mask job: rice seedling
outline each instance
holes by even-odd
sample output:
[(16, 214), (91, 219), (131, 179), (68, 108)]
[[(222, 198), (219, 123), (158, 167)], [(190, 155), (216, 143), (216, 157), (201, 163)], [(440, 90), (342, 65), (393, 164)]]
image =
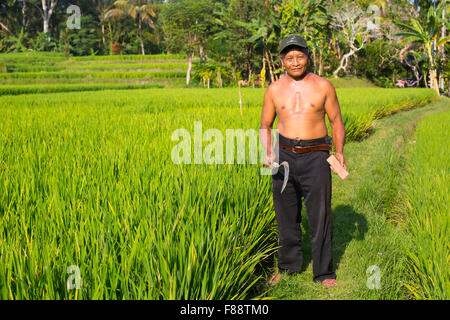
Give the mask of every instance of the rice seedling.
[(414, 136), (412, 152), (409, 158), (408, 170), (404, 183), (404, 191), (403, 196), (407, 205), (406, 223), (408, 228), (408, 234), (411, 244), (408, 256), (410, 264), (411, 282), (406, 284), (412, 295), (418, 299), (450, 299), (450, 243), (449, 239), (450, 229), (449, 216), (450, 208), (448, 195), (450, 191), (450, 163), (444, 146), (450, 137), (450, 110), (445, 112), (426, 116), (419, 124)]
[(0, 79), (40, 79), (55, 78), (60, 79), (83, 78), (110, 78), (133, 79), (140, 79), (163, 78), (174, 78), (185, 77), (185, 72), (175, 71), (149, 71), (145, 72), (137, 71), (132, 71), (128, 72), (24, 72), (4, 73), (0, 74)]
[(77, 71), (91, 71), (114, 70), (128, 71), (139, 70), (144, 70), (151, 71), (155, 69), (165, 70), (178, 69), (187, 69), (187, 63), (183, 62), (172, 62), (168, 63), (162, 62), (164, 63), (135, 63), (125, 64), (121, 63), (99, 64), (88, 64), (80, 65), (76, 64), (64, 65), (31, 65), (27, 63), (19, 63), (6, 65), (8, 72), (43, 72), (41, 71), (50, 72)]
[[(172, 132), (180, 127), (193, 132), (194, 121), (202, 121), (204, 129), (215, 128), (224, 133), (228, 129), (258, 129), (264, 89), (243, 89), (243, 115), (239, 111), (237, 90), (233, 88), (172, 90), (168, 89), (120, 90), (44, 94), (0, 96), (0, 286), (0, 297), (10, 299), (247, 299), (251, 289), (261, 276), (255, 270), (276, 250), (276, 243), (272, 242), (274, 215), (271, 209), (270, 177), (259, 175), (260, 166), (248, 164), (219, 165), (215, 164), (174, 164), (171, 159), (171, 151), (176, 142), (170, 140)], [(378, 105), (386, 105), (386, 112), (391, 112), (433, 99), (433, 90), (394, 91), (375, 89), (338, 90), (347, 124), (352, 124), (355, 130), (347, 139), (354, 140), (365, 134), (367, 125), (374, 118)], [(68, 289), (73, 265), (79, 270), (82, 285), (77, 289)]]
[(82, 91), (97, 91), (101, 90), (122, 89), (133, 89), (156, 88), (163, 88), (164, 86), (160, 84), (145, 84), (119, 83), (115, 84), (109, 83), (97, 83), (87, 84), (46, 84), (44, 85), (40, 84), (34, 85), (30, 84), (24, 85), (2, 85), (0, 88), (0, 95), (13, 95), (24, 94), (47, 93), (61, 92)]

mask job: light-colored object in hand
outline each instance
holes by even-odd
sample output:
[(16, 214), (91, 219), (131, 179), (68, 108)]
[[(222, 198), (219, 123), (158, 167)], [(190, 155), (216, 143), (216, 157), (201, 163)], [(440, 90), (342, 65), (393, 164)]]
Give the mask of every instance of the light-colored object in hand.
[(327, 162), (331, 165), (332, 169), (338, 174), (341, 179), (345, 180), (349, 175), (349, 173), (345, 169), (340, 163), (334, 155), (331, 155), (331, 156), (327, 158)]
[(285, 170), (284, 171), (284, 179), (282, 188), (280, 193), (282, 193), (284, 189), (286, 186), (288, 180), (289, 174), (289, 165), (287, 161), (284, 161), (280, 164), (276, 163), (278, 162), (273, 162), (272, 165), (272, 167), (278, 169), (282, 166), (284, 166)]

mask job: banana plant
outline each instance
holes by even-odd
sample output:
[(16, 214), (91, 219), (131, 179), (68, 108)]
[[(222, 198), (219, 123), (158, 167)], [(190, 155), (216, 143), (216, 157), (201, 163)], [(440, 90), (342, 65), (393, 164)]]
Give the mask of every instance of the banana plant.
[(265, 69), (266, 61), (267, 63), (271, 79), (271, 83), (276, 80), (276, 76), (274, 74), (273, 58), (269, 48), (271, 43), (278, 37), (280, 26), (278, 21), (271, 15), (266, 18), (260, 13), (257, 18), (248, 23), (240, 21), (235, 21), (236, 24), (240, 26), (245, 28), (252, 33), (251, 37), (247, 39), (247, 42), (251, 43), (255, 46), (261, 45), (263, 48), (263, 69)]
[(282, 37), (294, 34), (306, 34), (309, 28), (322, 28), (328, 21), (326, 10), (327, 5), (325, 0), (307, 0), (306, 2), (302, 0), (284, 0), (279, 9), (280, 13), (279, 18), (281, 22), (281, 35)]
[[(435, 51), (441, 46), (450, 41), (450, 36), (446, 36), (446, 35), (439, 37), (440, 28), (442, 24), (446, 24), (447, 28), (449, 26), (449, 22), (441, 18), (443, 10), (447, 9), (446, 1), (442, 1), (436, 9), (432, 6), (429, 7), (425, 21), (420, 21), (414, 18), (410, 19), (408, 24), (394, 19), (394, 23), (406, 31), (404, 32), (394, 34), (394, 36), (403, 36), (402, 43), (413, 43), (419, 45), (427, 54), (430, 64), (429, 76), (432, 87), (436, 92), (439, 97), (440, 94), (437, 79), (437, 70), (435, 58)], [(434, 41), (436, 44), (434, 47)]]
[(308, 42), (310, 53), (315, 70), (318, 66), (317, 60), (320, 60), (319, 65), (320, 70), (322, 66), (322, 56), (317, 57), (317, 52), (322, 55), (322, 49), (327, 40), (324, 36), (331, 17), (327, 12), (327, 5), (326, 0), (313, 1), (309, 0), (305, 2), (301, 0), (291, 0), (291, 3), (294, 10), (294, 16), (291, 18), (295, 19), (295, 23), (296, 27)]
[(153, 5), (150, 1), (146, 0), (118, 0), (114, 2), (114, 7), (105, 13), (104, 18), (107, 19), (111, 17), (122, 16), (129, 16), (133, 19), (138, 19), (139, 40), (141, 48), (141, 54), (145, 56), (145, 49), (144, 51), (142, 24), (144, 23), (148, 25), (149, 27), (154, 28), (154, 24), (152, 18), (155, 17), (155, 13), (153, 10)]
[(8, 52), (15, 51), (19, 52), (23, 52), (26, 51), (26, 47), (23, 44), (24, 39), (24, 35), (23, 28), (21, 28), (19, 35), (15, 36), (13, 35), (9, 37), (8, 37), (6, 41), (9, 42), (13, 43), (11, 47), (6, 51)]

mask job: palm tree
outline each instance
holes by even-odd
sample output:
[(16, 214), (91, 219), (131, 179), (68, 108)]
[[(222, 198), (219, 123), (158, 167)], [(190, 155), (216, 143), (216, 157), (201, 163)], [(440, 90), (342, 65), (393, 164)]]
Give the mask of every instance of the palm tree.
[(111, 4), (112, 0), (94, 0), (95, 9), (97, 12), (101, 24), (102, 40), (103, 47), (106, 48), (105, 27), (106, 22), (107, 24), (107, 20), (106, 15), (111, 8)]
[(142, 23), (145, 23), (152, 28), (154, 28), (154, 25), (152, 19), (155, 15), (155, 14), (152, 8), (152, 4), (150, 0), (118, 0), (114, 2), (114, 8), (111, 9), (106, 13), (105, 18), (129, 15), (134, 19), (138, 19), (139, 38), (141, 49), (142, 56), (146, 54), (145, 53), (142, 36)]
[(395, 20), (394, 21), (397, 25), (406, 30), (406, 32), (398, 33), (394, 34), (394, 36), (401, 36), (406, 37), (401, 41), (404, 43), (413, 43), (417, 44), (423, 48), (427, 54), (430, 64), (430, 70), (429, 77), (432, 88), (436, 90), (438, 97), (440, 94), (437, 79), (437, 73), (435, 57), (436, 49), (450, 41), (450, 37), (443, 35), (438, 40), (441, 23), (449, 23), (439, 18), (446, 7), (446, 1), (443, 1), (435, 10), (433, 6), (430, 6), (424, 23), (419, 22), (416, 18), (411, 18), (408, 24)]

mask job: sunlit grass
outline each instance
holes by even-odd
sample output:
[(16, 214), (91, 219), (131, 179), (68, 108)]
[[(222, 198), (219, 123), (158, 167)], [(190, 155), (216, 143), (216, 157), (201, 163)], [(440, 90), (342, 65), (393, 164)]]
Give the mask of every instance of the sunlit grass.
[(408, 206), (408, 213), (406, 218), (409, 234), (413, 245), (408, 253), (411, 271), (415, 276), (411, 282), (406, 285), (415, 297), (421, 299), (450, 299), (450, 242), (449, 238), (450, 230), (450, 208), (448, 195), (450, 191), (450, 163), (445, 146), (450, 138), (450, 110), (442, 113), (435, 114), (425, 117), (419, 124), (413, 140), (414, 144), (411, 156), (409, 157), (408, 170), (404, 184), (404, 197)]
[[(0, 296), (5, 299), (75, 299), (75, 292), (66, 290), (67, 268), (73, 264), (80, 268), (83, 285), (76, 298), (104, 299), (244, 299), (260, 276), (256, 271), (259, 265), (273, 253), (277, 244), (272, 241), (274, 214), (270, 209), (270, 177), (259, 175), (259, 165), (176, 165), (171, 160), (171, 151), (175, 143), (170, 138), (174, 129), (185, 128), (193, 133), (193, 121), (202, 121), (204, 130), (215, 127), (224, 133), (226, 129), (259, 129), (263, 89), (243, 89), (243, 116), (239, 110), (237, 89), (188, 89), (184, 90), (150, 89), (146, 90), (108, 90), (101, 92), (80, 92), (10, 96), (0, 97), (0, 281)], [(382, 104), (390, 112), (432, 99), (433, 95), (428, 90), (394, 91), (375, 89), (358, 91), (337, 90), (348, 125), (367, 113), (372, 115)], [(367, 127), (354, 124), (355, 132), (346, 138), (351, 141), (367, 134)]]

